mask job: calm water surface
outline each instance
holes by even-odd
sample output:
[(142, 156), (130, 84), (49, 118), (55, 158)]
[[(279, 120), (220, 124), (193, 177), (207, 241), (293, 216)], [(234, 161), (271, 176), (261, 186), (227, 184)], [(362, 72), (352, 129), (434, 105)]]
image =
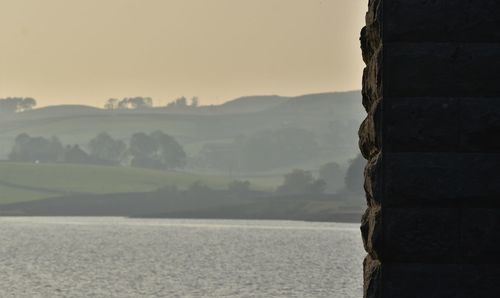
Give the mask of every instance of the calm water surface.
[(0, 218), (0, 297), (333, 297), (346, 298), (362, 296), (362, 245), (360, 240), (359, 225), (353, 224), (291, 222), (283, 221), (189, 220), (154, 220), (111, 218)]

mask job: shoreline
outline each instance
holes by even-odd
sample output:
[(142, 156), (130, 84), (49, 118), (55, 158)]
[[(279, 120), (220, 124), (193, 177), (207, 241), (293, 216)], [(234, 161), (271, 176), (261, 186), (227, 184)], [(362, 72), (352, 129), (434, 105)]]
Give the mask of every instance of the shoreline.
[(69, 217), (84, 218), (90, 218), (94, 217), (105, 218), (107, 217), (112, 218), (144, 219), (168, 219), (175, 220), (173, 219), (194, 220), (225, 220), (260, 221), (293, 221), (300, 222), (323, 223), (338, 223), (361, 224), (361, 218), (362, 214), (339, 214), (328, 220), (317, 218), (270, 218), (264, 217), (260, 218), (238, 217), (216, 217), (200, 216), (196, 217), (192, 216), (185, 216), (187, 217), (179, 216), (164, 217), (156, 216), (130, 216), (108, 215), (95, 215), (87, 214), (89, 215), (59, 214), (55, 214), (51, 215), (47, 214), (0, 214), (0, 218), (48, 218), (52, 217), (57, 218)]

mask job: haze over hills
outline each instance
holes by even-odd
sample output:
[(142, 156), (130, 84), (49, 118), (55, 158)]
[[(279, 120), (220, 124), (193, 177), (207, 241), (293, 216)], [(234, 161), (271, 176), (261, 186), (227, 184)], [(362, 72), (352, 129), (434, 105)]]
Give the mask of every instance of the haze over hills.
[[(305, 162), (305, 167), (314, 167), (326, 160), (333, 160), (343, 164), (355, 156), (357, 151), (356, 133), (365, 112), (360, 104), (362, 96), (358, 90), (350, 92), (313, 94), (290, 98), (275, 96), (262, 96), (242, 97), (218, 106), (204, 106), (179, 110), (159, 107), (137, 110), (115, 110), (111, 111), (82, 105), (54, 106), (36, 109), (29, 111), (2, 116), (0, 120), (0, 159), (6, 159), (15, 137), (23, 132), (30, 135), (47, 137), (56, 136), (65, 144), (78, 144), (85, 148), (89, 140), (101, 132), (106, 132), (119, 139), (127, 141), (133, 133), (160, 130), (175, 137), (185, 148), (191, 161), (190, 166), (196, 168), (204, 149), (209, 145), (230, 143), (243, 136), (250, 136), (259, 132), (285, 129), (289, 128), (306, 130), (311, 133), (322, 149)], [(295, 162), (291, 160), (283, 168), (301, 167), (305, 161)]]
[[(17, 160), (1, 163), (0, 189), (4, 195), (0, 201), (4, 203), (5, 214), (58, 215), (142, 215), (153, 216), (158, 209), (158, 216), (177, 216), (229, 218), (266, 218), (327, 220), (344, 216), (357, 222), (363, 199), (356, 189), (349, 191), (343, 177), (361, 174), (363, 164), (356, 164), (354, 175), (349, 173), (358, 151), (356, 134), (365, 113), (361, 104), (360, 91), (312, 94), (295, 97), (267, 96), (251, 96), (238, 98), (221, 105), (106, 109), (80, 105), (51, 106), (15, 113), (3, 113), (0, 119), (0, 160), (7, 160), (17, 137), (17, 144), (30, 140), (45, 143), (57, 140), (65, 159), (38, 163), (36, 159)], [(114, 164), (96, 166), (92, 160), (80, 157), (90, 150), (90, 140), (104, 132), (132, 151), (132, 137), (136, 132), (151, 136), (156, 130), (174, 138), (185, 151), (185, 165), (180, 168), (157, 170), (136, 168), (131, 160), (131, 151), (126, 152), (127, 157)], [(284, 195), (278, 191), (286, 174), (293, 173), (295, 168), (307, 171), (297, 173), (306, 179), (313, 179), (301, 190), (295, 190)], [(323, 167), (330, 163), (333, 174), (326, 186), (327, 194), (306, 195), (308, 187), (324, 187), (317, 183)], [(254, 192), (245, 191), (246, 184), (236, 184), (236, 189), (243, 187), (243, 192), (230, 190), (232, 181), (248, 181)], [(76, 159), (67, 159), (69, 152), (77, 155)]]

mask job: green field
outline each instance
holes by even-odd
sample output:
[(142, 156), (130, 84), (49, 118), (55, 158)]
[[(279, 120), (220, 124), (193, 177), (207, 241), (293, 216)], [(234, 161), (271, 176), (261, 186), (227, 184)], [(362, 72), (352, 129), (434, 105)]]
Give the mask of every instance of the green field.
[[(183, 190), (198, 181), (214, 189), (225, 189), (234, 178), (212, 175), (200, 175), (183, 172), (167, 172), (125, 167), (112, 167), (68, 164), (39, 164), (0, 162), (0, 214), (5, 215), (32, 215), (36, 216), (57, 215), (65, 216), (69, 214), (83, 216), (128, 216), (202, 218), (283, 219), (293, 220), (348, 221), (357, 221), (362, 209), (358, 201), (348, 197), (344, 200), (313, 198), (306, 196), (297, 198), (273, 197), (271, 192), (265, 199), (241, 198), (219, 195), (201, 199), (188, 197), (181, 200), (175, 197), (169, 198), (152, 192), (164, 186), (174, 185)], [(273, 190), (279, 178), (271, 176), (265, 177), (248, 177), (254, 190)], [(151, 192), (150, 195), (160, 195), (160, 201), (140, 192)], [(34, 202), (21, 207), (8, 203)], [(53, 198), (38, 205), (35, 201)], [(96, 198), (90, 195), (105, 195)], [(110, 194), (120, 194), (114, 197)], [(146, 203), (141, 202), (146, 198)]]
[(114, 167), (62, 164), (0, 163), (0, 204), (41, 199), (79, 193), (98, 194), (153, 191), (163, 186), (174, 185), (181, 189), (186, 188), (193, 183), (198, 181), (213, 188), (225, 188), (231, 179), (219, 176), (208, 176), (179, 172), (166, 172), (124, 167)]

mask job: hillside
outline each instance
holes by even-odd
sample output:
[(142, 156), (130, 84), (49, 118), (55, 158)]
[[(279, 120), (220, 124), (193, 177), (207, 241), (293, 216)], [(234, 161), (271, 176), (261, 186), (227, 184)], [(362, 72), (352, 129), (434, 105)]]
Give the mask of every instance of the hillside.
[(94, 107), (82, 105), (58, 105), (52, 106), (44, 107), (24, 112), (18, 114), (20, 118), (31, 118), (54, 117), (61, 116), (84, 115), (93, 115), (105, 112), (104, 110)]
[[(311, 155), (311, 160), (304, 163), (293, 163), (279, 170), (280, 173), (294, 167), (304, 167), (312, 169), (326, 161), (333, 160), (344, 164), (357, 154), (357, 131), (365, 113), (361, 104), (361, 95), (359, 91), (348, 92), (313, 94), (290, 98), (275, 96), (263, 96), (243, 97), (218, 106), (201, 107), (190, 112), (177, 112), (163, 108), (146, 109), (139, 111), (110, 111), (84, 106), (59, 106), (39, 109), (0, 118), (0, 160), (6, 158), (16, 136), (21, 133), (27, 133), (34, 136), (57, 136), (66, 144), (80, 144), (84, 149), (89, 140), (101, 132), (106, 132), (119, 139), (126, 141), (134, 132), (150, 132), (156, 130), (161, 130), (173, 136), (184, 146), (190, 160), (197, 160), (201, 158), (202, 151), (206, 144), (227, 144), (242, 136), (246, 136), (263, 131), (280, 129), (290, 127), (304, 129), (314, 133), (322, 148), (321, 154)], [(199, 170), (193, 162), (190, 170)]]
[(289, 100), (289, 98), (273, 95), (271, 96), (253, 96), (241, 97), (224, 103), (218, 106), (215, 106), (213, 110), (216, 112), (229, 113), (250, 113), (263, 111), (277, 106)]
[[(273, 194), (266, 185), (253, 180), (250, 195), (239, 196), (226, 190), (228, 184), (231, 180), (224, 177), (199, 175), (177, 172), (162, 172), (131, 168), (90, 166), (63, 164), (32, 164), (0, 163), (0, 216), (118, 216), (178, 218), (276, 219), (326, 221), (343, 221), (358, 222), (362, 211), (358, 200), (340, 195), (312, 195), (278, 196)], [(201, 192), (189, 188), (194, 182), (199, 182), (212, 188)], [(180, 192), (158, 189), (175, 184)]]
[(160, 187), (175, 185), (180, 189), (185, 188), (197, 181), (214, 188), (225, 188), (230, 181), (228, 178), (212, 176), (197, 175), (179, 172), (164, 172), (125, 167), (109, 167), (65, 164), (31, 164), (7, 163), (0, 163), (0, 204), (49, 198), (54, 197), (78, 194), (101, 194), (156, 191)]

